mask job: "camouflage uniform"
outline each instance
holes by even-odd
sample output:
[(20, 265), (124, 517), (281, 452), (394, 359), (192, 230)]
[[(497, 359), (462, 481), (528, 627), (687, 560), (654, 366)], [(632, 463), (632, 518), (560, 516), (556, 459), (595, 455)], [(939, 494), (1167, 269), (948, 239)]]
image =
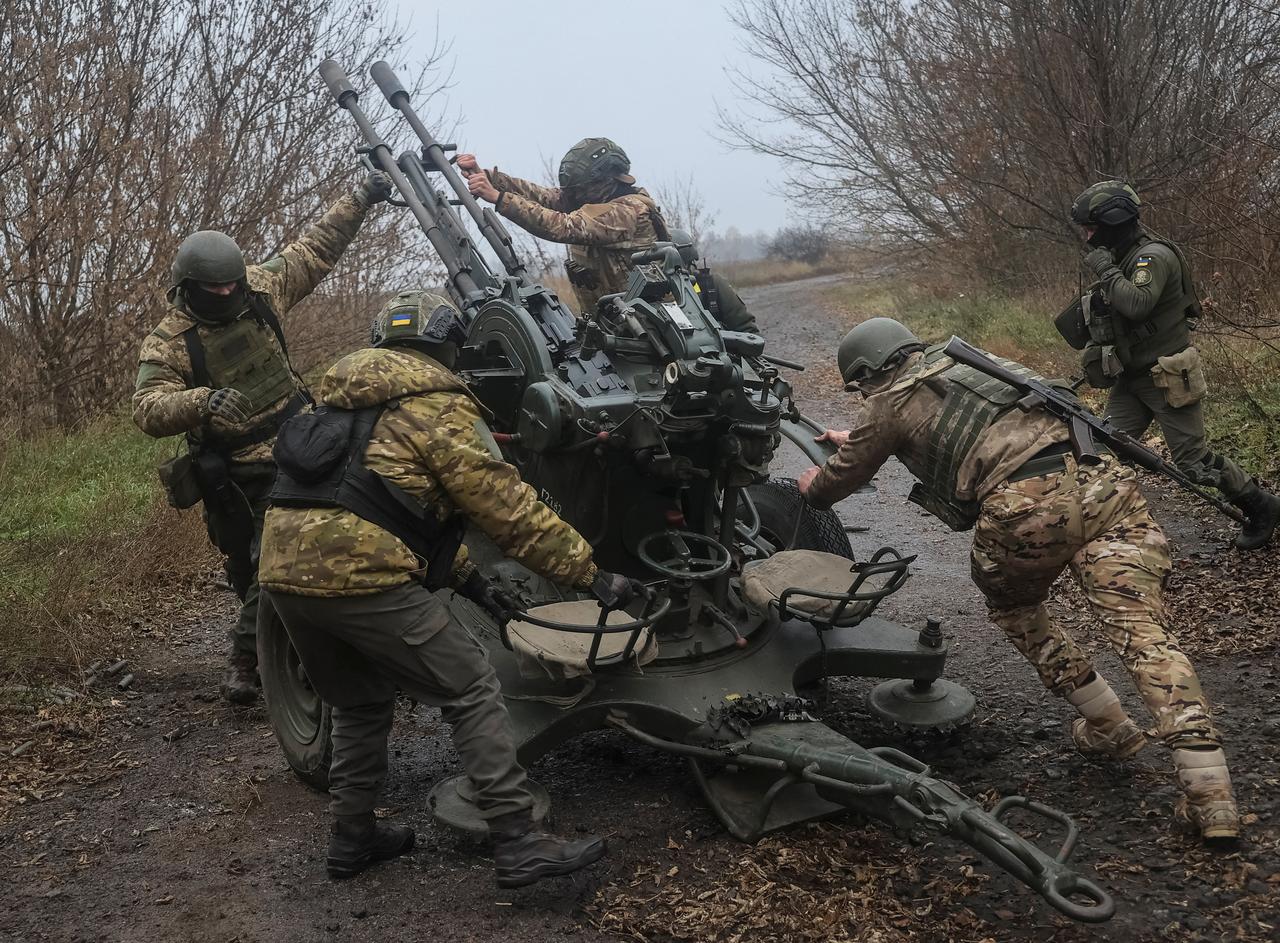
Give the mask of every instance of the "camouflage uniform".
[[(532, 804), (515, 751), (514, 735), (493, 670), (483, 649), (419, 581), (426, 576), (423, 565), (397, 537), (343, 508), (271, 507), (264, 528), (260, 579), (272, 607), (283, 621), (314, 687), (332, 707), (334, 758), (330, 773), (331, 809), (336, 816), (358, 816), (372, 811), (387, 770), (387, 744), (397, 687), (419, 700), (441, 707), (466, 770), (477, 787), (477, 806), (488, 820), (525, 814)], [(540, 502), (512, 467), (488, 451), (480, 409), (456, 376), (426, 355), (405, 349), (361, 349), (341, 360), (322, 379), (318, 394), (324, 404), (351, 410), (388, 404), (374, 427), (363, 462), (444, 519), (460, 513), (489, 535), (504, 551), (538, 573), (564, 585), (587, 589), (596, 573), (588, 543)], [(454, 559), (454, 585), (460, 584), (472, 569), (463, 547)]]
[(624, 184), (619, 186), (619, 194), (604, 202), (577, 204), (567, 199), (560, 188), (545, 187), (508, 175), (495, 168), (488, 172), (489, 180), (500, 193), (496, 208), (500, 214), (539, 238), (570, 245), (570, 273), (581, 314), (593, 312), (600, 297), (625, 290), (632, 264), (630, 255), (667, 237), (668, 230), (659, 208), (645, 190)]
[[(1061, 469), (1022, 477), (1027, 462), (1042, 453), (1066, 452), (1067, 428), (1043, 412), (1023, 413), (1015, 408), (1002, 414), (984, 430), (955, 472), (955, 496), (980, 503), (971, 558), (973, 578), (986, 598), (992, 619), (1035, 667), (1046, 687), (1062, 697), (1089, 681), (1093, 666), (1071, 637), (1050, 621), (1044, 603), (1056, 578), (1069, 565), (1156, 721), (1157, 734), (1174, 747), (1218, 745), (1219, 741), (1193, 668), (1170, 634), (1160, 591), (1170, 568), (1168, 545), (1139, 492), (1134, 474), (1109, 457), (1100, 465), (1079, 468), (1069, 454), (1061, 454)], [(817, 508), (829, 507), (869, 481), (893, 454), (921, 481), (929, 476), (929, 438), (943, 411), (945, 392), (929, 381), (953, 364), (947, 357), (927, 367), (923, 354), (914, 353), (884, 381), (868, 387), (862, 420), (812, 482), (806, 499)]]
[[(132, 399), (134, 421), (146, 434), (161, 437), (187, 433), (193, 448), (218, 448), (218, 441), (245, 437), (282, 416), (296, 397), (307, 395), (304, 383), (293, 371), (273, 329), (260, 319), (241, 317), (225, 323), (199, 320), (183, 306), (181, 293), (175, 288), (169, 291), (170, 311), (142, 343), (136, 389)], [(255, 304), (267, 306), (278, 318), (307, 296), (333, 267), (360, 228), (370, 205), (350, 194), (338, 200), (310, 230), (268, 262), (248, 268), (246, 282)], [(271, 461), (272, 437), (230, 451), (227, 457), (230, 478), (243, 494), (253, 518), (253, 536), (246, 559), (227, 538), (242, 525), (231, 519), (238, 511), (219, 508), (206, 499), (205, 513), (211, 541), (229, 557), (228, 574), (243, 602), (240, 615), (230, 634), (234, 652), (256, 657), (257, 582), (255, 578), (258, 543), (274, 471)], [(212, 387), (197, 385), (184, 333), (195, 330), (202, 349), (218, 356), (220, 344), (229, 338), (236, 348), (229, 356), (242, 356), (243, 350), (258, 358), (249, 371), (223, 384), (213, 372)], [(264, 402), (253, 402), (254, 414), (243, 423), (231, 425), (218, 417), (206, 422), (202, 413), (213, 387), (241, 384), (252, 401), (264, 389), (269, 391)], [(255, 376), (275, 376), (276, 382), (256, 383)]]

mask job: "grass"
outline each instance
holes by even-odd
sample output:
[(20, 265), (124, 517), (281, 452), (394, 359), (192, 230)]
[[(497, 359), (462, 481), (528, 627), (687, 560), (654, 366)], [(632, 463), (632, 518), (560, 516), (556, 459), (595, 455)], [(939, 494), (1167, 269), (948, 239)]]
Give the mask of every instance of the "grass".
[(161, 456), (172, 454), (173, 442), (155, 442), (138, 431), (124, 414), (104, 417), (71, 434), (51, 434), (11, 443), (0, 457), (0, 667), (0, 675), (11, 678), (58, 671), (78, 663), (82, 652), (108, 640), (115, 617), (138, 601), (141, 587), (208, 561), (199, 514), (178, 515), (165, 504), (153, 469)]
[[(1017, 360), (1049, 376), (1068, 377), (1079, 375), (1078, 355), (1065, 344), (1051, 322), (1066, 299), (1031, 296), (1010, 296), (993, 293), (960, 293), (875, 281), (843, 283), (832, 288), (827, 296), (833, 304), (850, 314), (850, 324), (865, 317), (880, 315), (900, 319), (929, 343), (944, 341), (953, 333), (994, 353)], [(1214, 446), (1239, 461), (1246, 470), (1275, 479), (1280, 473), (1280, 354), (1260, 343), (1196, 333), (1193, 337), (1203, 356), (1210, 389), (1205, 409), (1208, 434)], [(1097, 409), (1105, 401), (1102, 394), (1086, 394), (1086, 399)]]
[(823, 275), (847, 272), (851, 267), (850, 260), (842, 256), (834, 255), (818, 263), (765, 259), (743, 262), (711, 263), (713, 270), (724, 276), (737, 288), (774, 284)]

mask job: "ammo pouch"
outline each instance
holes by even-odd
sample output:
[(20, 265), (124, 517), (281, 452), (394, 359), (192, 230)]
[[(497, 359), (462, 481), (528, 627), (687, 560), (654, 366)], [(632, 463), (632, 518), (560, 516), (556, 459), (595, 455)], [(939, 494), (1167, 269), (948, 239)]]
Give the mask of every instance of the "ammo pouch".
[(195, 461), (190, 452), (184, 452), (159, 464), (157, 471), (168, 502), (171, 507), (181, 510), (191, 508), (202, 500), (203, 494), (196, 472)]
[(575, 259), (566, 259), (565, 266), (568, 281), (576, 288), (591, 290), (599, 287), (599, 280), (597, 272)]
[(1163, 390), (1166, 401), (1174, 409), (1199, 402), (1207, 392), (1207, 386), (1198, 349), (1190, 346), (1179, 353), (1160, 357), (1150, 371), (1154, 385)]
[(1089, 385), (1097, 389), (1108, 389), (1114, 386), (1118, 377), (1123, 373), (1123, 368), (1114, 346), (1090, 344), (1084, 351), (1081, 358), (1082, 367)]
[(355, 411), (326, 406), (293, 417), (279, 430), (273, 453), (279, 471), (270, 498), (271, 506), (299, 508), (323, 507), (342, 508), (379, 527), (401, 540), (426, 566), (424, 585), (432, 591), (445, 587), (450, 579), (453, 561), (462, 542), (466, 522), (459, 515), (441, 523), (432, 512), (392, 482), (367, 468), (363, 462), (371, 433), (384, 409), (400, 408), (396, 401)]

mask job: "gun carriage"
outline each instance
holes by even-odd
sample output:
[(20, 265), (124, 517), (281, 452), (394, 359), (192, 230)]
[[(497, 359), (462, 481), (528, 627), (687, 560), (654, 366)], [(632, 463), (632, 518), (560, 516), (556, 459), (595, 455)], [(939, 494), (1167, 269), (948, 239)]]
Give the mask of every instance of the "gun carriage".
[[(470, 326), (457, 368), (490, 413), (495, 445), (548, 504), (590, 540), (600, 566), (645, 580), (654, 594), (628, 612), (610, 612), (564, 592), (499, 554), (480, 534), (467, 535), (473, 554), (498, 580), (517, 611), (504, 625), (460, 596), (450, 602), (454, 613), (486, 647), (499, 674), (525, 765), (582, 732), (606, 727), (685, 760), (710, 806), (732, 834), (749, 842), (774, 829), (851, 809), (903, 829), (932, 828), (966, 842), (1076, 920), (1102, 922), (1115, 911), (1110, 895), (1066, 863), (1078, 835), (1068, 815), (1015, 795), (989, 811), (932, 775), (925, 764), (892, 748), (865, 749), (814, 718), (811, 705), (793, 692), (832, 676), (880, 678), (867, 703), (882, 718), (913, 729), (950, 728), (969, 719), (973, 696), (942, 676), (948, 646), (933, 619), (915, 631), (875, 616), (876, 605), (905, 584), (913, 558), (886, 547), (866, 561), (855, 561), (837, 516), (807, 508), (792, 483), (769, 478), (770, 464), (785, 437), (816, 463), (827, 458), (778, 367), (800, 367), (767, 356), (762, 337), (723, 330), (703, 307), (675, 248), (663, 242), (637, 254), (626, 290), (577, 315), (528, 274), (497, 214), (475, 202), (461, 176), (408, 101), (409, 97), (386, 62), (373, 65), (372, 79), (421, 144), (395, 157), (359, 104), (357, 93), (336, 61), (319, 67), (328, 89), (361, 129), (367, 163), (386, 172), (447, 269), (447, 290)], [(262, 679), (273, 727), (292, 768), (312, 786), (325, 787), (329, 755), (327, 710), (310, 690), (282, 627), (268, 616), (259, 628)], [(461, 829), (479, 830), (463, 776), (437, 784), (430, 799), (437, 818)], [(1066, 830), (1060, 849), (1048, 854), (1004, 823), (1015, 808)], [(498, 265), (491, 264), (471, 236), (473, 227)]]

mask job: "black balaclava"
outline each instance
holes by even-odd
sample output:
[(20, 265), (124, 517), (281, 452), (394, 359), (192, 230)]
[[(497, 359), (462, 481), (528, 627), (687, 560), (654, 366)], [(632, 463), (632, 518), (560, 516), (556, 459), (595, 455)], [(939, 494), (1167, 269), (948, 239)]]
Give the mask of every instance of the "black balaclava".
[(1136, 217), (1121, 224), (1112, 226), (1104, 225), (1098, 225), (1093, 236), (1088, 239), (1088, 245), (1095, 247), (1102, 247), (1110, 249), (1118, 255), (1122, 254), (1137, 238), (1141, 230), (1139, 221)]
[(222, 295), (207, 291), (196, 282), (188, 280), (183, 287), (187, 306), (191, 313), (201, 320), (223, 323), (233, 320), (243, 310), (245, 303), (244, 285), (240, 284), (230, 294)]

